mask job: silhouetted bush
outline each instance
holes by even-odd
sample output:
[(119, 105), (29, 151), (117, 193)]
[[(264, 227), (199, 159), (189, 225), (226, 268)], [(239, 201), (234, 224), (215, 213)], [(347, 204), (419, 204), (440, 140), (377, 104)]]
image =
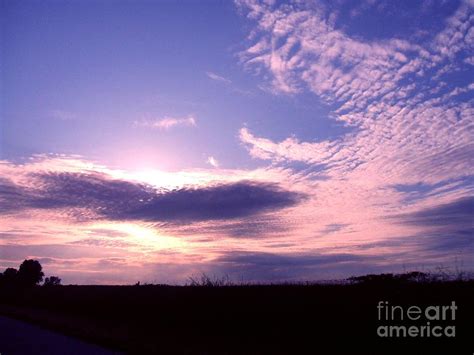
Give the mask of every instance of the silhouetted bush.
[(434, 276), (430, 274), (417, 271), (407, 272), (408, 273), (398, 274), (387, 273), (381, 274), (370, 274), (361, 276), (353, 277), (348, 278), (348, 281), (353, 283), (388, 284), (413, 283), (423, 283), (433, 281), (435, 280)]
[(231, 286), (234, 285), (227, 275), (220, 277), (215, 276), (211, 277), (204, 273), (198, 278), (192, 276), (188, 278), (188, 281), (187, 286), (213, 287)]
[(51, 277), (46, 277), (44, 282), (44, 286), (48, 287), (55, 286), (60, 286), (61, 284), (61, 280), (59, 277), (55, 276), (49, 276)]

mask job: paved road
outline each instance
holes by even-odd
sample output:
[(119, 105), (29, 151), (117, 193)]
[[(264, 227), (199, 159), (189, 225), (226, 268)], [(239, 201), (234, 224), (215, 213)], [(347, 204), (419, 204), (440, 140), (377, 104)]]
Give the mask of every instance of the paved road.
[(34, 354), (55, 355), (110, 355), (118, 353), (100, 347), (95, 345), (86, 343), (80, 340), (60, 334), (20, 321), (6, 317), (0, 316), (0, 355), (30, 355)]

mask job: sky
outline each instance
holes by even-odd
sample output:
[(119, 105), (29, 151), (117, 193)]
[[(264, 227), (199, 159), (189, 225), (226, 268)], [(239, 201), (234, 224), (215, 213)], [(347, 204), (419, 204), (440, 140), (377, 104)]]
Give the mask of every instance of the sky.
[(17, 266), (26, 258), (39, 259), (47, 275), (59, 275), (68, 284), (184, 283), (191, 276), (204, 273), (247, 282), (268, 282), (337, 279), (367, 273), (450, 270), (474, 271), (474, 25), (474, 1), (459, 1), (263, 1), (28, 1), (2, 0), (1, 5), (0, 84), (0, 269)]

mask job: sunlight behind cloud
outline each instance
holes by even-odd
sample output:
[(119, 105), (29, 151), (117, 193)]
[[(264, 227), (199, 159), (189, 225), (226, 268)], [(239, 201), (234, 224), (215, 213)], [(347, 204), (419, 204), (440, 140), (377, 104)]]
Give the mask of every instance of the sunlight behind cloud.
[(144, 226), (137, 223), (117, 223), (94, 223), (89, 228), (90, 231), (99, 230), (106, 235), (108, 230), (112, 234), (117, 232), (123, 235), (123, 240), (136, 245), (131, 247), (132, 251), (134, 248), (138, 251), (145, 249), (146, 250), (160, 251), (171, 250), (184, 253), (188, 248), (188, 244), (185, 240), (163, 234), (152, 226)]

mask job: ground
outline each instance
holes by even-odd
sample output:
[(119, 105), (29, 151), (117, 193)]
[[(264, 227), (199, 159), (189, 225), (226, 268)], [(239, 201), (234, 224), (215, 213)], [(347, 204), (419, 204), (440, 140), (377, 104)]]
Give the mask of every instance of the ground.
[[(111, 349), (128, 353), (197, 354), (284, 354), (318, 353), (325, 349), (324, 353), (344, 354), (362, 351), (366, 354), (395, 353), (405, 352), (471, 354), (474, 348), (470, 339), (473, 330), (474, 308), (474, 281), (464, 281), (405, 283), (384, 281), (325, 285), (279, 285), (206, 287), (200, 286), (79, 286), (37, 287), (14, 295), (3, 292), (0, 313), (28, 321)], [(389, 322), (379, 318), (377, 305), (400, 306), (405, 312), (411, 305), (422, 308), (452, 305), (453, 300), (457, 307), (455, 319), (431, 320), (429, 326), (455, 326), (455, 337), (426, 337), (378, 337), (377, 328), (386, 325), (427, 326), (426, 318), (413, 322), (408, 320)]]

